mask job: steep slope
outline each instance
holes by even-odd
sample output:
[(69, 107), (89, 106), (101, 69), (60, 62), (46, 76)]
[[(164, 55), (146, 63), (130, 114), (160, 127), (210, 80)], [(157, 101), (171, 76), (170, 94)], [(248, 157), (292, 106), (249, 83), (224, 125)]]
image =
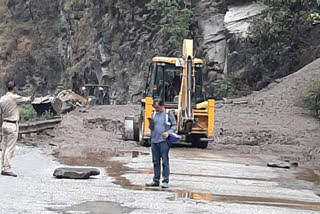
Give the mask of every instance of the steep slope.
[(5, 80), (15, 79), (21, 92), (26, 94), (36, 91), (38, 96), (50, 94), (54, 94), (62, 88), (70, 88), (79, 93), (82, 86), (87, 83), (96, 84), (104, 84), (110, 86), (110, 92), (116, 95), (119, 103), (134, 102), (138, 99), (134, 96), (142, 94), (144, 76), (148, 68), (148, 64), (153, 55), (167, 53), (170, 46), (165, 41), (166, 35), (165, 26), (157, 25), (159, 18), (156, 14), (150, 13), (144, 6), (147, 1), (112, 1), (98, 0), (93, 1), (77, 0), (69, 0), (49, 1), (27, 0), (19, 1), (7, 0), (2, 2), (1, 9), (4, 13), (0, 21), (0, 58), (1, 88), (3, 93)]
[(320, 122), (311, 116), (310, 112), (297, 105), (298, 97), (301, 90), (312, 78), (314, 74), (319, 74), (320, 68), (320, 58), (306, 66), (297, 72), (289, 76), (279, 80), (262, 91), (253, 94), (246, 98), (249, 104), (218, 104), (216, 112), (216, 140), (214, 148), (238, 150), (246, 153), (257, 152), (278, 154), (284, 157), (289, 157), (303, 162), (312, 160), (315, 165), (320, 166), (320, 135), (319, 131), (320, 127)]

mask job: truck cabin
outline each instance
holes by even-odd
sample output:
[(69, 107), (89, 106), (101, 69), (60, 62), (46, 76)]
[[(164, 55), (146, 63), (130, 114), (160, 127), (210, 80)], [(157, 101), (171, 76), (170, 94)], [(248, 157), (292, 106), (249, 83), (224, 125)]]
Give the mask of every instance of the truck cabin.
[[(181, 84), (183, 72), (183, 65), (184, 63), (182, 58), (156, 57), (154, 57), (151, 64), (149, 68), (146, 91), (146, 95), (154, 99), (161, 98), (164, 102), (166, 106), (177, 106), (179, 98), (179, 93), (181, 89)], [(194, 105), (197, 103), (204, 101), (204, 95), (202, 75), (203, 60), (195, 58), (194, 61), (195, 66), (194, 73), (192, 80), (192, 104)]]
[(90, 103), (93, 105), (109, 105), (110, 103), (109, 90), (109, 86), (100, 84), (86, 84), (81, 87), (81, 96), (82, 96), (89, 99)]

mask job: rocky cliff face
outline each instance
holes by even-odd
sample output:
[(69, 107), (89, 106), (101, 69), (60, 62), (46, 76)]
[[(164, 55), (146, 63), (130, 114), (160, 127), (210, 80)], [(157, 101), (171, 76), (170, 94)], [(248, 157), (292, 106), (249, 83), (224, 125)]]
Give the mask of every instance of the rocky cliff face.
[[(114, 95), (119, 103), (136, 102), (142, 95), (144, 87), (144, 80), (151, 58), (156, 55), (172, 55), (176, 50), (168, 42), (169, 35), (166, 23), (167, 17), (163, 17), (145, 6), (148, 0), (133, 0), (127, 1), (105, 0), (0, 0), (0, 79), (2, 94), (4, 90), (4, 83), (9, 79), (15, 79), (22, 93), (36, 93), (37, 96), (50, 94), (54, 94), (62, 88), (70, 88), (79, 93), (83, 84), (101, 84), (110, 86), (110, 94)], [(201, 0), (192, 2), (193, 18), (189, 36), (195, 40), (197, 57), (204, 58), (207, 64), (204, 75), (208, 88), (212, 88), (214, 80), (221, 78), (232, 72), (243, 72), (247, 63), (239, 52), (245, 50), (236, 44), (237, 38), (246, 38), (248, 31), (249, 21), (269, 8), (264, 4), (248, 1), (241, 1)], [(208, 89), (209, 95), (214, 91)]]
[(1, 51), (1, 67), (2, 81), (12, 78), (16, 80), (20, 89), (25, 93), (36, 91), (38, 95), (54, 94), (59, 87), (70, 88), (79, 93), (81, 88), (85, 83), (110, 85), (112, 95), (115, 94), (120, 102), (129, 101), (135, 102), (143, 90), (143, 83), (144, 75), (151, 58), (156, 54), (166, 53), (170, 46), (165, 42), (166, 32), (163, 26), (159, 25), (156, 17), (144, 8), (146, 1), (124, 1), (120, 2), (100, 0), (90, 1), (83, 0), (39, 1), (30, 0), (18, 1), (9, 0), (6, 5), (2, 5), (6, 15), (2, 17), (3, 29)]
[(35, 1), (1, 1), (0, 8), (1, 12), (0, 19), (0, 75), (1, 87), (3, 90), (6, 81), (14, 78), (18, 85), (19, 89), (26, 93), (31, 93), (34, 89), (39, 93), (43, 94), (54, 91), (61, 78), (64, 67), (57, 52), (57, 42), (59, 33), (56, 25), (56, 21), (59, 16), (59, 3), (55, 1), (45, 0), (39, 0)]
[(241, 38), (245, 38), (248, 36), (250, 23), (252, 18), (261, 14), (269, 8), (265, 4), (249, 1), (215, 1), (204, 0), (196, 2), (195, 11), (198, 29), (199, 29), (197, 39), (199, 43), (198, 49), (200, 54), (206, 60), (205, 77), (208, 90), (210, 97), (214, 92), (214, 80), (225, 78), (228, 74), (241, 71), (241, 70), (245, 64), (243, 60), (239, 59), (235, 59), (235, 50), (229, 51), (229, 45)]

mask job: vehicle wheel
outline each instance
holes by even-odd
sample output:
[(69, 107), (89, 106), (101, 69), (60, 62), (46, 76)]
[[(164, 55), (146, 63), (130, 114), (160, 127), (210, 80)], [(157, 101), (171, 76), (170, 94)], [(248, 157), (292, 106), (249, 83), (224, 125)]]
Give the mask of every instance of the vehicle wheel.
[(134, 140), (134, 117), (128, 116), (129, 117), (125, 117), (124, 122), (123, 131), (122, 136), (123, 140)]
[(140, 117), (138, 116), (137, 115), (134, 119), (134, 141), (137, 141), (138, 143), (139, 139), (139, 135)]
[(197, 135), (191, 135), (193, 136), (189, 136), (191, 137), (192, 147), (200, 148), (204, 149), (207, 148), (208, 144), (208, 141), (201, 141), (201, 138), (205, 136)]
[(205, 149), (208, 147), (208, 141), (201, 141), (201, 139), (198, 145), (198, 148)]
[(144, 131), (144, 111), (142, 111), (140, 119), (139, 134), (139, 139), (138, 144), (142, 146), (150, 146), (150, 143), (148, 139), (144, 139), (143, 135)]

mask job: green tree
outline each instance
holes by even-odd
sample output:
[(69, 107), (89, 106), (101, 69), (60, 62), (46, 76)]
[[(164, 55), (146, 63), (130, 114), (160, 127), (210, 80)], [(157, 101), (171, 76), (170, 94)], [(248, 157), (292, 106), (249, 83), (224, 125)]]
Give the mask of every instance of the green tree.
[(190, 8), (192, 6), (184, 0), (152, 0), (146, 5), (149, 10), (153, 10), (157, 12), (161, 16), (166, 18), (166, 23), (169, 28), (168, 31), (170, 35), (169, 40), (170, 43), (177, 48), (180, 47), (183, 38), (187, 37), (189, 33), (189, 28), (191, 21), (192, 12)]

